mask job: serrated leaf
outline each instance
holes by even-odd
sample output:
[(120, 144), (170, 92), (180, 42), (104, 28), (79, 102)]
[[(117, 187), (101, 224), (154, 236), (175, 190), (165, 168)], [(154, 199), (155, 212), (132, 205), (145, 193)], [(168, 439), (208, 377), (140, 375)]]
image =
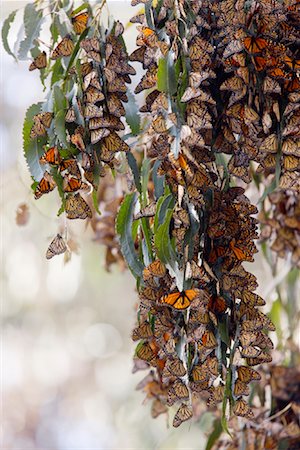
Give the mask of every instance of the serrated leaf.
[(164, 222), (158, 226), (157, 231), (154, 238), (156, 251), (159, 258), (163, 263), (168, 264), (173, 268), (177, 267), (176, 266), (176, 255), (174, 250), (172, 244), (170, 237), (170, 224), (172, 217), (173, 213), (173, 209), (168, 209), (165, 215)]
[(155, 199), (158, 199), (163, 196), (164, 192), (165, 176), (165, 175), (160, 176), (159, 174), (158, 176), (158, 170), (162, 162), (158, 160), (154, 163), (152, 171), (152, 178), (154, 185), (154, 191)]
[(60, 110), (59, 112), (55, 114), (54, 121), (54, 127), (55, 133), (60, 143), (63, 147), (67, 148), (70, 146), (69, 145), (66, 139), (65, 117), (65, 110)]
[(56, 84), (53, 88), (54, 106), (54, 111), (57, 112), (64, 110), (67, 108), (67, 100), (65, 95), (62, 89), (57, 85)]
[(25, 38), (20, 44), (19, 50), (18, 52), (18, 56), (20, 60), (28, 60), (28, 52), (35, 46), (34, 42), (38, 37), (40, 33), (41, 27), (44, 20), (43, 16), (42, 11), (36, 9), (34, 3), (30, 3), (25, 6), (24, 13)]
[(43, 167), (40, 164), (39, 159), (44, 152), (43, 146), (46, 142), (46, 137), (41, 137), (33, 139), (30, 138), (30, 131), (32, 127), (33, 123), (33, 117), (41, 112), (42, 103), (37, 103), (39, 104), (34, 104), (27, 110), (24, 121), (23, 128), (23, 146), (24, 154), (30, 173), (34, 180), (38, 181), (42, 178), (44, 171)]
[(216, 442), (222, 433), (223, 430), (222, 425), (220, 419), (216, 419), (214, 422), (213, 426), (213, 430), (211, 434), (209, 435), (205, 449), (206, 450), (211, 450), (213, 446)]
[(154, 234), (156, 234), (158, 228), (164, 221), (167, 210), (173, 205), (173, 196), (170, 194), (164, 196), (159, 198), (157, 205), (155, 217), (154, 222)]
[(143, 265), (140, 260), (135, 250), (132, 234), (133, 212), (135, 204), (137, 197), (136, 193), (132, 193), (126, 195), (122, 203), (117, 216), (116, 223), (116, 230), (119, 237), (119, 240), (122, 253), (131, 271), (136, 278), (141, 277), (143, 269)]
[(158, 64), (157, 83), (157, 87), (159, 91), (164, 92), (170, 95), (174, 95), (176, 93), (177, 87), (173, 56), (170, 51), (166, 57), (160, 59)]
[(128, 102), (124, 104), (125, 111), (126, 113), (125, 115), (126, 121), (130, 128), (133, 135), (137, 135), (140, 131), (140, 119), (139, 110), (137, 104), (135, 100), (135, 96), (129, 91), (127, 91)]
[(127, 152), (126, 155), (127, 161), (130, 168), (134, 177), (135, 185), (138, 191), (141, 192), (141, 188), (140, 175), (139, 169), (135, 158), (131, 152)]
[(16, 9), (15, 11), (11, 12), (7, 18), (5, 20), (3, 24), (1, 33), (3, 46), (5, 50), (9, 55), (13, 56), (16, 61), (17, 59), (16, 57), (10, 48), (8, 41), (8, 36), (12, 22), (14, 21), (17, 11)]

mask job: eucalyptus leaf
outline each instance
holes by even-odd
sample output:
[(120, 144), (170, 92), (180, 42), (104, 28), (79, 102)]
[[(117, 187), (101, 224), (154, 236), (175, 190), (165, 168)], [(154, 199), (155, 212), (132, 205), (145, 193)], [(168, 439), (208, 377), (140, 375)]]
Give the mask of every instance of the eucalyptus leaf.
[(116, 223), (116, 230), (119, 237), (120, 245), (122, 253), (131, 271), (136, 278), (142, 276), (143, 269), (144, 267), (139, 258), (135, 250), (132, 234), (133, 213), (135, 204), (137, 199), (137, 193), (132, 193), (126, 195), (122, 203), (117, 216)]
[(172, 217), (173, 213), (173, 209), (168, 209), (165, 215), (164, 222), (160, 225), (159, 225), (156, 233), (154, 239), (156, 251), (160, 260), (165, 264), (169, 264), (172, 268), (177, 269), (176, 262), (176, 255), (174, 250), (172, 244), (170, 237), (170, 224)]
[(137, 104), (135, 100), (135, 96), (129, 91), (127, 91), (128, 102), (124, 104), (125, 111), (126, 113), (125, 115), (126, 121), (130, 128), (133, 136), (134, 135), (135, 136), (139, 134), (140, 130), (140, 117), (139, 110)]
[(130, 168), (134, 177), (135, 185), (138, 191), (141, 192), (141, 188), (140, 175), (139, 169), (135, 158), (133, 154), (131, 152), (127, 152), (126, 155), (127, 161)]
[(43, 15), (41, 10), (36, 10), (36, 3), (30, 3), (25, 6), (24, 13), (25, 38), (20, 44), (18, 55), (19, 60), (28, 60), (28, 53), (35, 45), (35, 41), (38, 37), (40, 33), (41, 27), (44, 20)]
[(13, 56), (16, 61), (17, 59), (16, 57), (10, 48), (8, 41), (8, 36), (12, 22), (14, 21), (17, 11), (16, 9), (15, 11), (11, 12), (7, 18), (5, 20), (2, 27), (1, 33), (3, 46), (5, 50), (9, 55)]
[(24, 155), (31, 175), (35, 181), (39, 181), (43, 176), (44, 172), (44, 168), (40, 164), (39, 160), (42, 154), (44, 153), (43, 146), (46, 142), (46, 137), (40, 137), (32, 139), (30, 137), (30, 131), (33, 125), (33, 117), (40, 113), (42, 107), (42, 103), (37, 103), (39, 104), (34, 104), (27, 110), (23, 126), (23, 145)]
[(67, 148), (70, 146), (69, 145), (66, 139), (65, 117), (65, 110), (60, 110), (59, 112), (55, 114), (54, 121), (54, 127), (55, 133), (60, 143), (63, 147)]

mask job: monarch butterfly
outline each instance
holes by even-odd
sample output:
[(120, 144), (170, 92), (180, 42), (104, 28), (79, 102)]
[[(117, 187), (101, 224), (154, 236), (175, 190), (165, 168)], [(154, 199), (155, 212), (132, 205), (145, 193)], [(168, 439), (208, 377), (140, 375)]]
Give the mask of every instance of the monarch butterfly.
[(193, 414), (192, 407), (183, 403), (179, 408), (176, 413), (173, 420), (173, 427), (177, 428), (178, 427), (184, 422), (192, 418)]
[(259, 53), (263, 50), (268, 46), (268, 42), (265, 39), (257, 37), (251, 36), (247, 36), (249, 37), (244, 38), (244, 46), (248, 53), (255, 54)]
[(125, 109), (121, 101), (116, 94), (112, 94), (108, 96), (107, 105), (110, 114), (111, 114), (117, 117), (121, 117), (125, 115)]
[(161, 414), (167, 413), (168, 409), (166, 405), (162, 403), (159, 399), (157, 399), (157, 398), (153, 400), (151, 408), (151, 414), (152, 418), (156, 418)]
[(208, 262), (213, 264), (217, 262), (218, 258), (222, 257), (224, 256), (226, 252), (226, 248), (222, 246), (216, 246), (218, 247), (214, 247), (210, 252), (208, 258)]
[(53, 114), (49, 112), (42, 112), (44, 113), (40, 113), (35, 116), (34, 115), (33, 121), (34, 123), (30, 131), (30, 138), (33, 139), (39, 136), (46, 134), (46, 128), (49, 128), (51, 125)]
[(55, 165), (59, 165), (61, 161), (61, 159), (60, 154), (58, 148), (54, 146), (54, 147), (49, 148), (39, 160), (41, 164), (45, 164), (47, 163)]
[(141, 92), (146, 89), (149, 89), (156, 86), (157, 80), (157, 73), (158, 69), (155, 65), (151, 65), (148, 69), (146, 73), (142, 78), (140, 82), (136, 87), (134, 91), (135, 95)]
[(188, 289), (190, 290), (184, 290), (184, 291), (167, 294), (161, 297), (160, 301), (164, 304), (168, 305), (174, 308), (174, 309), (181, 310), (188, 308), (191, 304), (191, 303), (199, 294), (198, 290), (192, 289)]
[(224, 81), (220, 87), (220, 90), (241, 91), (243, 89), (244, 85), (244, 84), (241, 78), (236, 76), (234, 76)]
[(296, 59), (288, 56), (289, 55), (285, 55), (283, 59), (284, 63), (294, 71), (300, 70), (300, 59)]
[(65, 120), (67, 123), (71, 123), (76, 121), (76, 115), (75, 111), (73, 107), (70, 107), (67, 111), (65, 116)]
[(133, 330), (132, 335), (133, 342), (134, 341), (141, 339), (145, 339), (151, 337), (153, 334), (150, 324), (148, 322), (144, 322), (141, 324)]
[(45, 68), (47, 65), (47, 58), (45, 50), (35, 57), (33, 61), (30, 65), (29, 67), (29, 71), (34, 71), (32, 70), (38, 69), (40, 70)]
[(88, 204), (87, 203), (79, 193), (78, 193), (74, 195), (69, 195), (66, 200), (65, 207), (66, 212), (68, 220), (69, 219), (81, 219), (92, 218), (92, 212)]
[(116, 152), (121, 151), (128, 152), (131, 148), (120, 138), (116, 132), (112, 131), (108, 136), (103, 139), (102, 144), (111, 152)]
[(136, 356), (140, 359), (145, 361), (150, 362), (154, 360), (156, 356), (149, 343), (147, 342), (141, 342), (137, 347), (135, 353)]
[(284, 140), (282, 147), (282, 153), (285, 155), (293, 155), (298, 157), (299, 159), (300, 157), (300, 145), (298, 145), (297, 141), (294, 140), (290, 138), (288, 138)]
[(209, 379), (209, 374), (205, 366), (204, 368), (203, 365), (194, 365), (192, 372), (193, 381), (197, 382), (201, 382), (206, 380)]
[(224, 396), (225, 387), (222, 385), (220, 385), (216, 387), (212, 386), (209, 389), (210, 394), (209, 398), (207, 402), (207, 406), (210, 407), (215, 406), (223, 400)]
[(233, 409), (234, 414), (237, 416), (244, 417), (250, 419), (254, 418), (254, 416), (253, 412), (246, 402), (241, 398), (239, 398), (235, 403)]
[(299, 78), (295, 75), (293, 75), (291, 79), (287, 80), (285, 80), (284, 84), (285, 90), (286, 88), (288, 92), (300, 91), (300, 82)]
[(166, 268), (163, 263), (159, 260), (155, 260), (146, 267), (145, 268), (143, 272), (143, 276), (144, 280), (151, 278), (151, 276), (159, 277), (164, 277), (164, 276), (166, 273)]
[(256, 358), (261, 354), (261, 350), (255, 347), (251, 346), (249, 346), (241, 349), (241, 353), (242, 357), (247, 358)]
[(257, 334), (254, 332), (242, 332), (239, 337), (241, 344), (244, 347), (249, 346), (254, 343), (257, 337)]
[[(100, 44), (98, 39), (94, 37), (92, 38), (87, 38), (83, 39), (80, 43), (80, 47), (84, 49), (87, 52), (91, 51), (100, 52)], [(87, 63), (85, 64), (89, 64), (91, 67), (92, 69), (91, 63)]]
[(100, 128), (102, 129), (97, 129), (93, 130), (92, 128), (91, 133), (91, 143), (94, 144), (95, 144), (100, 141), (105, 137), (109, 135), (110, 131), (104, 128)]
[(238, 247), (235, 246), (235, 242), (233, 239), (229, 244), (230, 249), (231, 249), (238, 261), (243, 261), (247, 260), (252, 259), (252, 258), (251, 254), (247, 251), (244, 251)]
[(89, 103), (95, 103), (97, 102), (105, 100), (103, 99), (105, 98), (103, 93), (99, 90), (92, 86), (89, 86), (85, 92), (85, 98), (88, 104)]
[(242, 42), (239, 40), (233, 40), (228, 44), (224, 50), (223, 55), (224, 59), (225, 58), (231, 57), (230, 56), (240, 52), (244, 49)]
[(223, 297), (217, 296), (218, 297), (211, 296), (210, 299), (208, 306), (208, 310), (213, 312), (216, 313), (223, 313), (227, 309), (227, 305), (225, 300)]
[(157, 38), (155, 31), (145, 26), (137, 26), (137, 30), (139, 31), (139, 34), (136, 41), (136, 45), (139, 46), (144, 46), (153, 47), (157, 46), (158, 39)]
[(263, 92), (266, 93), (272, 93), (276, 94), (277, 93), (281, 93), (281, 88), (278, 82), (275, 80), (269, 77), (267, 77), (264, 79), (263, 86)]
[(143, 208), (134, 216), (134, 220), (137, 220), (144, 217), (151, 217), (155, 216), (156, 210), (156, 203), (154, 202), (152, 202), (144, 208)]
[(168, 359), (166, 363), (164, 372), (166, 373), (170, 372), (169, 373), (178, 377), (184, 377), (182, 376), (186, 375), (186, 370), (184, 366), (182, 361), (178, 358), (172, 360)]
[(267, 60), (264, 57), (260, 56), (254, 56), (252, 60), (256, 70), (259, 71), (261, 71), (265, 69), (267, 64)]
[(283, 160), (283, 165), (285, 170), (292, 171), (296, 170), (299, 168), (300, 164), (299, 158), (295, 156), (291, 155), (286, 155)]
[(215, 348), (217, 345), (217, 341), (212, 331), (206, 331), (203, 335), (201, 339), (202, 345), (207, 348)]
[(172, 406), (177, 400), (187, 400), (189, 397), (189, 391), (185, 383), (179, 379), (178, 379), (174, 381), (174, 382), (171, 386), (168, 392), (167, 404), (168, 406)]
[(249, 367), (243, 366), (241, 366), (237, 368), (238, 379), (245, 383), (249, 383), (252, 381), (259, 381), (261, 378), (260, 374), (255, 370)]
[(77, 178), (72, 176), (67, 176), (69, 177), (64, 177), (63, 182), (63, 188), (64, 192), (74, 192), (85, 187), (87, 188), (88, 186), (87, 184), (82, 182), (81, 180)]
[(59, 166), (60, 172), (63, 172), (67, 170), (69, 174), (73, 175), (78, 178), (82, 177), (81, 176), (81, 173), (79, 168), (75, 159), (69, 159), (65, 160), (62, 160)]
[(274, 134), (269, 135), (262, 143), (259, 149), (268, 153), (277, 153), (278, 147), (278, 140), (277, 135), (273, 133)]
[(45, 172), (37, 187), (36, 187), (34, 195), (35, 195), (35, 199), (39, 199), (42, 195), (48, 193), (53, 190), (56, 186), (56, 184), (53, 178), (48, 171), (45, 171)]
[(66, 35), (58, 44), (54, 49), (51, 56), (51, 59), (56, 59), (60, 57), (66, 57), (71, 55), (74, 49), (74, 44), (70, 36)]
[(57, 234), (53, 240), (51, 242), (46, 252), (46, 259), (50, 259), (55, 256), (63, 253), (66, 252), (67, 248), (66, 244), (64, 240), (60, 234)]
[(88, 22), (89, 16), (87, 12), (80, 12), (80, 13), (71, 18), (72, 23), (75, 33), (79, 35), (80, 34), (87, 28), (87, 24)]
[(84, 151), (85, 149), (85, 144), (81, 133), (78, 132), (77, 133), (75, 129), (75, 133), (71, 135), (71, 143), (75, 145), (80, 151)]
[(207, 368), (207, 369), (211, 375), (216, 376), (217, 376), (219, 372), (218, 369), (218, 359), (215, 357), (207, 357), (203, 364), (203, 367)]
[(85, 107), (84, 113), (84, 117), (87, 119), (96, 118), (102, 118), (103, 116), (103, 108), (97, 106), (92, 103), (87, 103)]
[(238, 397), (242, 396), (243, 395), (247, 396), (250, 394), (250, 390), (248, 385), (240, 380), (238, 379), (237, 379), (234, 385), (234, 387), (233, 391), (235, 396)]

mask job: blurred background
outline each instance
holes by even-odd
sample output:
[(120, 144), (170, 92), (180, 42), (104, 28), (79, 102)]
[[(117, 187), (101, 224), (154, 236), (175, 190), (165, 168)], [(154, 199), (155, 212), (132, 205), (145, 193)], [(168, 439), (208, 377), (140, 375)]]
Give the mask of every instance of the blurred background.
[[(104, 269), (105, 251), (94, 239), (93, 231), (78, 221), (69, 225), (69, 233), (79, 249), (65, 265), (63, 254), (47, 262), (45, 255), (47, 247), (63, 223), (63, 219), (55, 219), (59, 201), (56, 193), (43, 197), (38, 202), (34, 201), (30, 188), (31, 181), (22, 153), (22, 121), (28, 106), (44, 99), (37, 71), (29, 73), (29, 62), (16, 62), (1, 49), (1, 119), (0, 124), (1, 146), (1, 304), (2, 323), (1, 350), (2, 426), (1, 449), (28, 450), (43, 449), (62, 450), (135, 449), (204, 449), (206, 442), (205, 433), (211, 430), (212, 416), (206, 412), (198, 423), (184, 424), (178, 429), (169, 428), (165, 415), (153, 420), (150, 414), (150, 405), (143, 405), (143, 395), (134, 388), (147, 372), (132, 373), (134, 347), (130, 335), (135, 322), (135, 307), (137, 299), (133, 277), (115, 266), (109, 274)], [(269, 267), (259, 253), (255, 264), (251, 265), (260, 282), (259, 294), (266, 295), (269, 301), (265, 311), (270, 311), (270, 303), (276, 299), (276, 291)], [(111, 14), (125, 24), (139, 10), (126, 1), (108, 1)], [(27, 224), (21, 227), (16, 224), (16, 210), (21, 203), (28, 204), (30, 217)], [(24, 7), (25, 2), (3, 1), (1, 18), (2, 22), (12, 10)], [(135, 47), (135, 26), (126, 29), (125, 38), (130, 52)], [(281, 277), (286, 277), (289, 265), (283, 265)], [(12, 26), (12, 36), (16, 41), (18, 27)], [(282, 330), (286, 326), (283, 317)]]

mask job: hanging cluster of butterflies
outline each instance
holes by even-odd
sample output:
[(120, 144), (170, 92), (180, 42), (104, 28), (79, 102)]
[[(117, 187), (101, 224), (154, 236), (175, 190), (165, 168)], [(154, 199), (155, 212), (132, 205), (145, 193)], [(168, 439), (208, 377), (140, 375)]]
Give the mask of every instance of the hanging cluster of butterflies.
[[(284, 446), (288, 449), (295, 450), (299, 448), (300, 431), (298, 414), (300, 403), (300, 373), (298, 368), (279, 366), (273, 366), (270, 371), (265, 373), (265, 386), (270, 390), (272, 397), (272, 414), (273, 418), (271, 428), (269, 420), (265, 418), (264, 413), (256, 415), (241, 432), (241, 427), (238, 420), (231, 420), (232, 436), (227, 435), (223, 432), (222, 436), (212, 448), (215, 450), (227, 449), (234, 450), (240, 450), (242, 446), (247, 449), (255, 449), (259, 450), (272, 449), (276, 450)], [(291, 409), (289, 405), (293, 405)]]
[(293, 189), (299, 192), (300, 160), (299, 146), (300, 142), (299, 128), (300, 122), (299, 110), (300, 102), (300, 55), (298, 42), (300, 30), (299, 26), (300, 18), (299, 3), (295, 0), (276, 1), (272, 0), (256, 1), (243, 1), (226, 0), (212, 5), (212, 11), (217, 20), (217, 25), (220, 29), (220, 35), (215, 42), (215, 52), (222, 61), (223, 75), (219, 82), (218, 87), (221, 92), (221, 100), (223, 111), (223, 120), (220, 121), (217, 139), (217, 149), (232, 155), (229, 164), (229, 171), (247, 183), (251, 181), (250, 160), (259, 163), (257, 172), (267, 176), (276, 172), (281, 189)]
[[(52, 87), (59, 90), (63, 109), (58, 110), (55, 101), (51, 111), (44, 111), (45, 107), (49, 108), (49, 101), (43, 105), (42, 111), (33, 117), (30, 132), (30, 139), (37, 144), (40, 153), (39, 164), (44, 172), (42, 178), (36, 180), (34, 194), (36, 199), (52, 191), (57, 187), (62, 201), (62, 207), (60, 211), (64, 210), (68, 219), (92, 219), (92, 208), (91, 194), (96, 195), (99, 183), (99, 177), (103, 177), (108, 170), (117, 167), (119, 152), (129, 152), (129, 147), (118, 133), (126, 128), (122, 120), (125, 116), (124, 103), (128, 101), (126, 84), (131, 82), (131, 76), (135, 74), (134, 68), (128, 64), (128, 58), (122, 35), (125, 27), (117, 20), (106, 30), (99, 30), (90, 10), (70, 14), (70, 21), (73, 32), (65, 35), (55, 44), (49, 56), (43, 51), (36, 56), (30, 65), (29, 70), (59, 70), (54, 68), (58, 63), (61, 70), (62, 77)], [(48, 255), (61, 254), (63, 237), (58, 235), (50, 245)], [(61, 116), (58, 126), (57, 115)], [(52, 59), (56, 64), (51, 65)]]
[(295, 192), (290, 190), (291, 191), (283, 191), (275, 192), (269, 195), (270, 207), (268, 211), (260, 214), (260, 220), (262, 227), (261, 239), (267, 241), (267, 240), (272, 242), (271, 249), (278, 254), (279, 257), (286, 258), (290, 255), (290, 260), (292, 264), (299, 268), (300, 268), (300, 248), (299, 244), (300, 240), (300, 211), (299, 196), (297, 196)]
[[(245, 398), (250, 394), (250, 383), (261, 378), (254, 366), (271, 362), (270, 351), (274, 348), (267, 332), (276, 330), (269, 318), (258, 309), (266, 303), (255, 291), (258, 286), (255, 276), (244, 269), (243, 262), (254, 262), (253, 256), (257, 251), (253, 241), (258, 238), (257, 220), (251, 216), (259, 212), (246, 196), (243, 187), (230, 187), (230, 175), (234, 174), (245, 182), (250, 182), (249, 158), (250, 150), (258, 156), (258, 143), (250, 140), (259, 134), (258, 130), (251, 131), (260, 116), (250, 105), (240, 103), (251, 90), (238, 75), (232, 82), (231, 66), (218, 57), (232, 42), (222, 24), (223, 35), (216, 36), (214, 22), (219, 26), (229, 12), (227, 6), (202, 2), (179, 2), (177, 14), (172, 13), (177, 6), (170, 0), (164, 0), (161, 5), (152, 6), (147, 14), (139, 14), (130, 20), (138, 24), (137, 49), (129, 56), (131, 60), (141, 62), (146, 72), (135, 92), (151, 88), (140, 111), (147, 114), (148, 122), (145, 138), (147, 155), (157, 169), (157, 176), (163, 176), (174, 200), (174, 205), (169, 230), (169, 240), (173, 241), (178, 265), (177, 269), (162, 262), (157, 256), (144, 269), (139, 291), (140, 298), (138, 324), (133, 333), (133, 341), (139, 341), (136, 350), (136, 370), (151, 367), (150, 374), (138, 385), (152, 400), (152, 417), (166, 412), (176, 402), (179, 406), (173, 421), (175, 428), (190, 419), (196, 410), (195, 403), (205, 400), (211, 409), (221, 402), (237, 416), (253, 419), (253, 412)], [(170, 91), (160, 88), (160, 70), (161, 58), (170, 59), (176, 68), (174, 75), (169, 68), (169, 81), (175, 75), (176, 89), (170, 87)], [(158, 204), (149, 194), (150, 205), (139, 212), (141, 217), (150, 217), (150, 227), (155, 226)], [(229, 93), (228, 85), (235, 82), (244, 93), (239, 97)], [(232, 154), (231, 160), (222, 166), (217, 161), (219, 152)], [(248, 38), (239, 53), (245, 53), (246, 65)], [(152, 253), (158, 255), (154, 239)], [(178, 101), (182, 106), (178, 113)], [(235, 113), (228, 113), (231, 107)], [(152, 223), (151, 215), (156, 217)]]

